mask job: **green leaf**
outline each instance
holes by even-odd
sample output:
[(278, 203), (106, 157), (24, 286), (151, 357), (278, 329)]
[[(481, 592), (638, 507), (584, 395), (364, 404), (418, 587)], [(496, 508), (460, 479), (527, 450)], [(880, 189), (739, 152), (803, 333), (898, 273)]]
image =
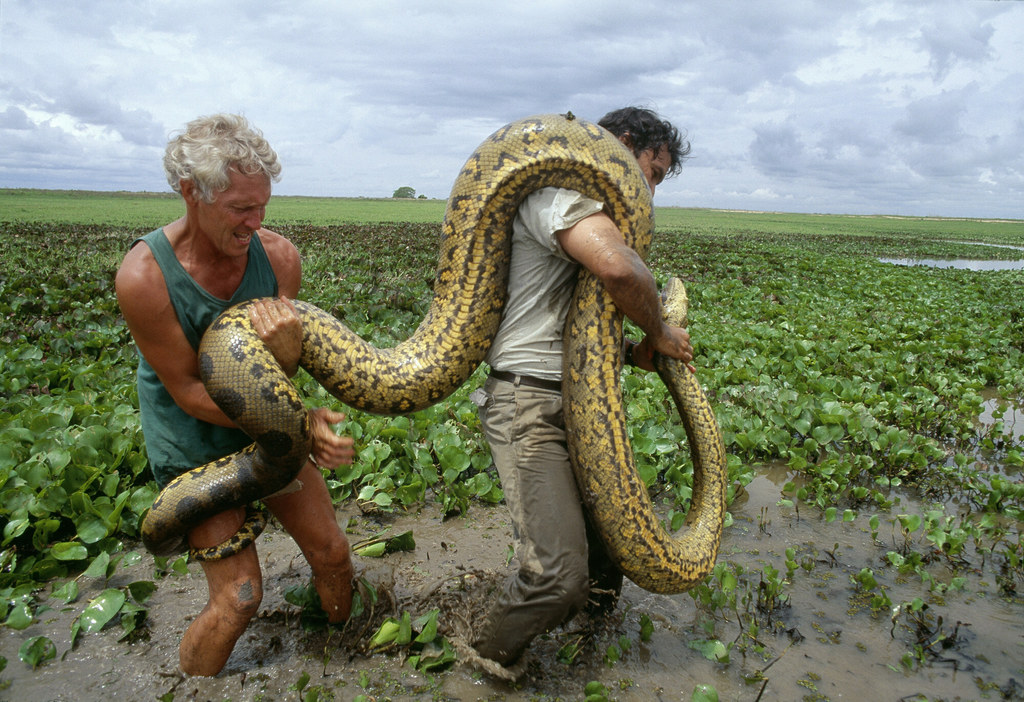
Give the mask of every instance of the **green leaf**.
[(140, 604), (144, 604), (155, 591), (157, 587), (155, 583), (151, 581), (135, 581), (128, 585), (129, 593), (134, 600)]
[(399, 625), (399, 629), (395, 638), (395, 643), (398, 645), (405, 645), (411, 642), (412, 638), (412, 632), (411, 617), (408, 612), (403, 612)]
[(111, 588), (101, 593), (89, 603), (79, 618), (82, 625), (82, 630), (86, 633), (94, 633), (100, 631), (113, 617), (117, 615), (126, 600), (126, 596), (123, 590)]
[(412, 530), (392, 537), (375, 537), (354, 547), (353, 551), (358, 555), (366, 557), (380, 557), (388, 553), (415, 550), (415, 542)]
[(3, 533), (4, 537), (2, 545), (6, 545), (26, 531), (30, 525), (28, 518), (13, 518), (4, 526)]
[(368, 544), (364, 546), (354, 547), (353, 552), (360, 557), (375, 558), (383, 557), (386, 553), (387, 544), (383, 541), (380, 541)]
[(19, 649), (19, 658), (34, 669), (38, 668), (45, 661), (50, 660), (56, 657), (56, 647), (52, 640), (44, 636), (34, 636), (25, 641)]
[(371, 637), (370, 644), (370, 648), (382, 648), (390, 645), (394, 643), (399, 633), (400, 627), (399, 621), (393, 618), (387, 618), (381, 625), (375, 634)]
[(308, 684), (311, 678), (307, 672), (303, 671), (296, 682), (287, 689), (291, 690), (295, 690), (301, 692)]
[(418, 618), (413, 623), (413, 628), (420, 632), (414, 640), (417, 643), (429, 643), (433, 641), (437, 635), (439, 609), (435, 608), (426, 614)]
[(456, 661), (456, 651), (446, 639), (440, 639), (440, 647), (437, 641), (432, 642), (424, 647), (423, 653), (417, 656), (410, 657), (410, 662), (416, 669), (424, 673), (441, 670), (448, 667)]
[(642, 642), (649, 642), (653, 634), (654, 628), (653, 622), (649, 616), (645, 613), (642, 613), (640, 619), (640, 638)]
[(471, 460), (469, 455), (464, 447), (449, 445), (440, 450), (438, 454), (438, 462), (443, 472), (447, 475), (449, 474), (456, 475), (469, 468)]
[(81, 617), (77, 617), (72, 623), (70, 635), (70, 649), (74, 649), (79, 635), (82, 629), (82, 622)]
[(68, 604), (77, 600), (79, 592), (78, 584), (76, 580), (69, 580), (60, 587), (54, 590), (51, 594), (51, 598), (57, 599), (66, 604)]
[(90, 544), (95, 543), (109, 535), (108, 527), (100, 517), (90, 513), (79, 516), (76, 522), (76, 526), (78, 535), (84, 543)]
[(108, 570), (110, 563), (110, 554), (104, 550), (96, 556), (85, 570), (84, 576), (93, 578), (106, 578), (108, 574)]
[(30, 603), (25, 599), (20, 599), (11, 606), (5, 624), (9, 627), (16, 630), (23, 630), (32, 624), (34, 618)]
[(719, 640), (715, 639), (709, 640), (697, 640), (689, 642), (689, 647), (698, 651), (709, 660), (717, 662), (727, 663), (729, 659), (729, 654), (728, 647)]
[(86, 548), (82, 543), (76, 542), (60, 542), (52, 546), (50, 550), (52, 556), (58, 560), (67, 561), (83, 560), (88, 557), (88, 552)]
[(121, 562), (122, 567), (126, 568), (139, 563), (143, 557), (138, 551), (132, 551), (125, 554)]

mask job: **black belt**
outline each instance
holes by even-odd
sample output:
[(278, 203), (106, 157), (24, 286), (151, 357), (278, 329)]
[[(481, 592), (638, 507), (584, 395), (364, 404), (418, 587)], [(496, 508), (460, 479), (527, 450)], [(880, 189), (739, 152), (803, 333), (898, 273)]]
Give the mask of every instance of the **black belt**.
[(519, 375), (509, 372), (497, 370), (491, 370), (490, 376), (498, 380), (512, 383), (518, 385), (526, 386), (560, 392), (562, 386), (561, 381), (548, 380), (526, 375)]

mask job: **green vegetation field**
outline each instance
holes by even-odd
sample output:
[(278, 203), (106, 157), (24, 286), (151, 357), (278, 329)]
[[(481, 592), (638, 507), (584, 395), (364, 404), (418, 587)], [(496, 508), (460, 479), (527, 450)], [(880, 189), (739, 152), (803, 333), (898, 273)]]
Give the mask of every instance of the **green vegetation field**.
[[(1024, 483), (1024, 446), (998, 418), (1024, 395), (1024, 271), (979, 272), (886, 265), (878, 257), (1024, 258), (1024, 251), (978, 246), (978, 242), (1024, 246), (1024, 222), (752, 213), (660, 208), (650, 264), (660, 281), (679, 275), (688, 285), (698, 373), (717, 413), (729, 457), (731, 502), (765, 462), (782, 462), (795, 476), (779, 498), (830, 521), (864, 519), (884, 557), (851, 586), (884, 618), (892, 607), (885, 581), (918, 580), (922, 601), (935, 602), (963, 587), (967, 574), (982, 574), (992, 596), (1018, 601), (1024, 581)], [(134, 395), (135, 352), (113, 299), (112, 276), (131, 239), (182, 214), (176, 198), (149, 194), (0, 191), (0, 621), (13, 630), (24, 629), (56, 600), (76, 608), (76, 576), (106, 577), (123, 557), (138, 560), (138, 522), (156, 494), (147, 466)], [(381, 347), (409, 336), (427, 309), (444, 202), (274, 197), (266, 224), (293, 239), (304, 257), (304, 298), (333, 313), (360, 335)], [(418, 509), (455, 514), (501, 498), (467, 393), (482, 377), (481, 372), (443, 405), (406, 417), (383, 418), (352, 411), (344, 430), (358, 437), (361, 459), (329, 480), (336, 500), (358, 500), (379, 510)], [(665, 420), (670, 400), (656, 378), (626, 371), (631, 433), (640, 471), (674, 527), (680, 525), (690, 497), (690, 464), (681, 427)], [(735, 582), (725, 556), (706, 584), (692, 592), (698, 609), (743, 617), (742, 586), (756, 593), (765, 581)], [(79, 636), (118, 620), (128, 633), (145, 627), (145, 600), (155, 583), (114, 589), (98, 624), (83, 624)], [(909, 645), (910, 659), (887, 662), (913, 673), (931, 664), (930, 646)], [(995, 422), (978, 431), (984, 392), (996, 395)], [(784, 594), (787, 578), (800, 577), (798, 549), (786, 556), (793, 569), (768, 583)], [(335, 402), (302, 373), (298, 380), (314, 405)], [(898, 495), (910, 493), (929, 507), (910, 513), (892, 510)], [(32, 641), (22, 658), (41, 664), (52, 654), (45, 641)], [(165, 574), (176, 564), (157, 561)]]

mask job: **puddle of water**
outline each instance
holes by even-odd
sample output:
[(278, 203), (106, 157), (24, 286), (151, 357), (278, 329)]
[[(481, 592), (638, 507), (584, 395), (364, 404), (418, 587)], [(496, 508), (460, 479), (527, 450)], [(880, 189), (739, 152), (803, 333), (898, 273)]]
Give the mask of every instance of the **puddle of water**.
[[(916, 699), (919, 694), (931, 699), (978, 699), (978, 681), (989, 680), (1003, 686), (1024, 674), (1024, 599), (1001, 597), (993, 583), (993, 573), (971, 572), (962, 591), (932, 596), (917, 574), (898, 575), (884, 562), (886, 552), (900, 549), (902, 537), (890, 523), (898, 513), (923, 513), (927, 507), (906, 493), (890, 513), (880, 513), (879, 535), (873, 539), (868, 523), (873, 510), (864, 507), (853, 523), (825, 522), (815, 510), (792, 508), (781, 502), (783, 484), (796, 478), (783, 464), (759, 468), (758, 477), (748, 486), (746, 498), (733, 503), (735, 523), (726, 533), (720, 558), (753, 569), (769, 565), (785, 573), (785, 548), (796, 548), (796, 561), (813, 563), (809, 570), (798, 569), (785, 589), (790, 605), (779, 613), (785, 628), (799, 631), (804, 638), (785, 650), (786, 637), (776, 636), (771, 653), (774, 662), (764, 673), (770, 682), (763, 699), (797, 699), (800, 686), (822, 693), (822, 699)], [(913, 650), (923, 633), (910, 630), (910, 619), (903, 614), (894, 626), (890, 610), (871, 613), (866, 597), (857, 597), (850, 584), (863, 568), (870, 568), (894, 605), (921, 597), (932, 610), (925, 615), (934, 635), (957, 633), (957, 644), (912, 672), (901, 667), (901, 657)], [(927, 567), (931, 576), (947, 583), (951, 576), (940, 557)], [(752, 699), (750, 690), (734, 686), (722, 699)], [(745, 671), (764, 669), (768, 661), (744, 659)], [(913, 551), (928, 552), (921, 538), (913, 545)], [(1007, 524), (1011, 534), (1019, 534), (1022, 524)], [(970, 554), (971, 563), (982, 562), (977, 553)]]
[(978, 434), (986, 433), (997, 421), (993, 414), (998, 413), (1000, 405), (1005, 406), (998, 420), (1002, 422), (1002, 433), (1014, 442), (1024, 440), (1024, 404), (999, 398), (998, 391), (994, 388), (986, 388), (981, 394), (983, 401), (983, 411), (977, 420)]
[(945, 268), (978, 271), (1024, 270), (1024, 260), (988, 260), (966, 259), (929, 259), (907, 258), (878, 258), (880, 262), (904, 266), (923, 266), (937, 268)]
[[(924, 266), (938, 268), (947, 268), (977, 271), (1014, 270), (1024, 270), (1024, 260), (1001, 260), (967, 259), (962, 258), (952, 259), (912, 258), (908, 257), (898, 258), (884, 257), (877, 259), (881, 262), (904, 266)], [(1012, 245), (998, 244), (993, 244), (985, 242), (964, 242), (957, 243), (1020, 250), (1024, 250), (1024, 247)]]

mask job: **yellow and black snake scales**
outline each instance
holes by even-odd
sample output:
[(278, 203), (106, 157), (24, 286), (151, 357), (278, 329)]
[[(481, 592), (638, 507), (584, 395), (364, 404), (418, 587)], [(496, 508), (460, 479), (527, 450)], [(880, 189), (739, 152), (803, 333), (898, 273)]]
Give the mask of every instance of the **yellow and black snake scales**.
[[(528, 194), (547, 185), (572, 189), (605, 203), (605, 209), (641, 256), (646, 256), (654, 224), (650, 192), (634, 157), (613, 135), (594, 124), (569, 115), (537, 115), (504, 126), (484, 141), (462, 168), (448, 200), (432, 304), (413, 336), (391, 349), (378, 349), (365, 342), (328, 313), (296, 300), (304, 330), (301, 365), (342, 403), (373, 413), (393, 415), (413, 412), (439, 402), (459, 387), (483, 360), (499, 324), (506, 295), (511, 225), (518, 206)], [(692, 504), (684, 534), (676, 540), (662, 528), (631, 455), (620, 388), (622, 317), (598, 281), (581, 270), (567, 326), (563, 385), (570, 450), (582, 496), (616, 560), (629, 579), (652, 592), (677, 593), (696, 585), (711, 570), (717, 553), (725, 511), (726, 466), (722, 441), (711, 409), (694, 376), (680, 363), (661, 359), (659, 370), (677, 403), (689, 438), (695, 469)], [(147, 549), (160, 555), (177, 551), (187, 531), (212, 514), (255, 501), (286, 486), (299, 471), (310, 453), (308, 417), (301, 397), (252, 328), (245, 303), (227, 310), (207, 331), (200, 346), (200, 371), (212, 399), (256, 442), (247, 449), (181, 475), (164, 488), (144, 520), (142, 534)]]

